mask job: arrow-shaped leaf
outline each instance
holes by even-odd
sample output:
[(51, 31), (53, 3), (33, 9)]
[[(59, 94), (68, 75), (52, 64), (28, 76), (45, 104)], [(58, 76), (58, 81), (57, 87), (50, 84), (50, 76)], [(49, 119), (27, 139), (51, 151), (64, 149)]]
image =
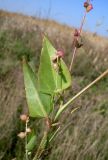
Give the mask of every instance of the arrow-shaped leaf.
[[(60, 58), (59, 63), (59, 68), (60, 66), (59, 70), (60, 72), (57, 71), (54, 67), (55, 64), (53, 64), (53, 59), (56, 55), (57, 51), (48, 40), (46, 37), (44, 37), (43, 44), (42, 52), (41, 53), (40, 64), (38, 74), (39, 87), (40, 91), (42, 91), (44, 93), (53, 94), (55, 92), (57, 93), (62, 91), (67, 88), (71, 85), (71, 76), (68, 69), (66, 65), (62, 59), (63, 58)], [(58, 65), (57, 63), (56, 65)]]
[(26, 96), (29, 109), (29, 113), (31, 117), (48, 117), (48, 115), (51, 111), (52, 110), (51, 95), (45, 94), (42, 93), (38, 91), (38, 86), (37, 82), (36, 77), (29, 64), (24, 60), (23, 63), (24, 80), (26, 95)]

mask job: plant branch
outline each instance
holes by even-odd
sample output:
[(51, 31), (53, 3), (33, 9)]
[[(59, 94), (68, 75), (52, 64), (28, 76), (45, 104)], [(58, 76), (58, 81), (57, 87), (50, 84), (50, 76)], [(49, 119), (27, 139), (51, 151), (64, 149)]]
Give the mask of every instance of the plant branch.
[(25, 148), (26, 156), (26, 160), (29, 160), (28, 156), (27, 143), (27, 131), (26, 133), (28, 126), (28, 120), (26, 120), (25, 133), (26, 131), (25, 143)]
[[(79, 30), (79, 35), (77, 39), (78, 41), (80, 34), (81, 36), (82, 29), (85, 22), (87, 12), (85, 11), (84, 15), (82, 19), (81, 24)], [(77, 51), (77, 47), (74, 46), (73, 55), (72, 56), (71, 63), (69, 69), (70, 72), (72, 69), (74, 59)]]
[(108, 69), (104, 72), (92, 82), (83, 89), (73, 97), (65, 104), (59, 109), (55, 117), (55, 121), (56, 121), (62, 112), (67, 108), (69, 104), (75, 100), (81, 95), (84, 93), (95, 84), (103, 78), (108, 74)]

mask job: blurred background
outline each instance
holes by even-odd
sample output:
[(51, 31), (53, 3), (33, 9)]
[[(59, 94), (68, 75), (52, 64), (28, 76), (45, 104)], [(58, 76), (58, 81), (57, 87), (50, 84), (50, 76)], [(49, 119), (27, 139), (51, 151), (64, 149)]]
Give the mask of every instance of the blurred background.
[[(23, 13), (23, 14), (31, 16), (36, 17), (54, 20), (63, 24), (66, 24), (72, 27), (79, 27), (82, 16), (84, 9), (82, 6), (83, 6), (84, 1), (82, 0), (78, 1), (80, 0), (73, 1), (75, 0), (68, 0), (68, 2), (64, 0), (45, 0), (43, 3), (43, 0), (20, 0), (19, 1), (13, 0), (0, 0), (0, 8), (11, 12)], [(107, 29), (108, 31), (108, 20), (107, 7), (108, 3), (106, 0), (100, 1), (95, 0), (91, 0), (92, 5), (93, 3), (93, 8), (92, 13), (88, 14), (84, 28), (85, 30), (99, 33), (101, 35), (108, 36)]]
[[(83, 0), (75, 0), (77, 1), (70, 0), (66, 1), (48, 0), (26, 0), (0, 0), (0, 160), (22, 160), (24, 148), (24, 142), (16, 136), (19, 132), (24, 130), (24, 124), (21, 123), (19, 118), (22, 113), (27, 113), (27, 106), (25, 96), (21, 60), (22, 55), (26, 55), (29, 61), (34, 64), (36, 71), (37, 71), (39, 64), (39, 59), (42, 46), (42, 33), (45, 33), (54, 45), (56, 49), (62, 49), (65, 53), (65, 61), (68, 65), (72, 56), (73, 46), (72, 46), (74, 30), (79, 27), (84, 13)], [(60, 133), (56, 138), (54, 142), (52, 151), (48, 159), (51, 160), (108, 160), (108, 77), (106, 77), (93, 87), (84, 95), (82, 96), (70, 106), (68, 110), (65, 111), (63, 116), (60, 120), (63, 125)], [(66, 95), (66, 99), (74, 95), (103, 72), (108, 66), (108, 17), (107, 10), (108, 2), (105, 0), (102, 1), (92, 0), (93, 10), (88, 14), (84, 25), (84, 29), (82, 33), (83, 45), (77, 52), (73, 67), (72, 78), (73, 81), (71, 89)], [(36, 134), (40, 133), (43, 126), (40, 126), (41, 122), (36, 119), (31, 121), (31, 126), (35, 126), (36, 130)], [(71, 108), (78, 107), (79, 105), (80, 109), (72, 115), (70, 113)]]

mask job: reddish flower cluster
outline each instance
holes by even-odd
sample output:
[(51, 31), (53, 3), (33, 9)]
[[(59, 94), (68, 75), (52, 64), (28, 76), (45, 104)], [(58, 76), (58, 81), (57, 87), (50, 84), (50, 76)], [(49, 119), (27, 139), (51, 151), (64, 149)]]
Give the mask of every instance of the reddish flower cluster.
[(84, 1), (84, 7), (85, 7), (87, 12), (91, 11), (93, 9), (93, 5), (86, 1), (85, 3)]
[(80, 30), (76, 29), (75, 29), (74, 33), (74, 37), (73, 44), (76, 48), (79, 48), (83, 45), (82, 40), (80, 33)]
[(86, 9), (87, 12), (91, 11), (93, 9), (93, 5), (91, 4), (89, 4), (89, 5)]

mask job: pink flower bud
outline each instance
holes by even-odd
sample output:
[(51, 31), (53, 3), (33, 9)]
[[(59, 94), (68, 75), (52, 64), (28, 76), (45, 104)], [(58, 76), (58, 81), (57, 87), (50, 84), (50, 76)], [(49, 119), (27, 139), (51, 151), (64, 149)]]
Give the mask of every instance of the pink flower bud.
[(64, 52), (60, 50), (57, 51), (57, 55), (59, 58), (63, 58), (64, 56)]
[(91, 4), (89, 4), (89, 5), (86, 9), (87, 12), (91, 11), (93, 9), (93, 5)]
[(84, 2), (84, 6), (86, 9), (89, 5), (89, 3), (88, 2)]
[(18, 134), (18, 138), (19, 137), (22, 139), (26, 137), (26, 133), (25, 132), (21, 132)]
[(22, 114), (21, 116), (20, 114), (20, 119), (25, 122), (28, 120), (28, 116), (24, 114)]
[(79, 31), (76, 29), (75, 28), (74, 36), (77, 37), (79, 36)]

